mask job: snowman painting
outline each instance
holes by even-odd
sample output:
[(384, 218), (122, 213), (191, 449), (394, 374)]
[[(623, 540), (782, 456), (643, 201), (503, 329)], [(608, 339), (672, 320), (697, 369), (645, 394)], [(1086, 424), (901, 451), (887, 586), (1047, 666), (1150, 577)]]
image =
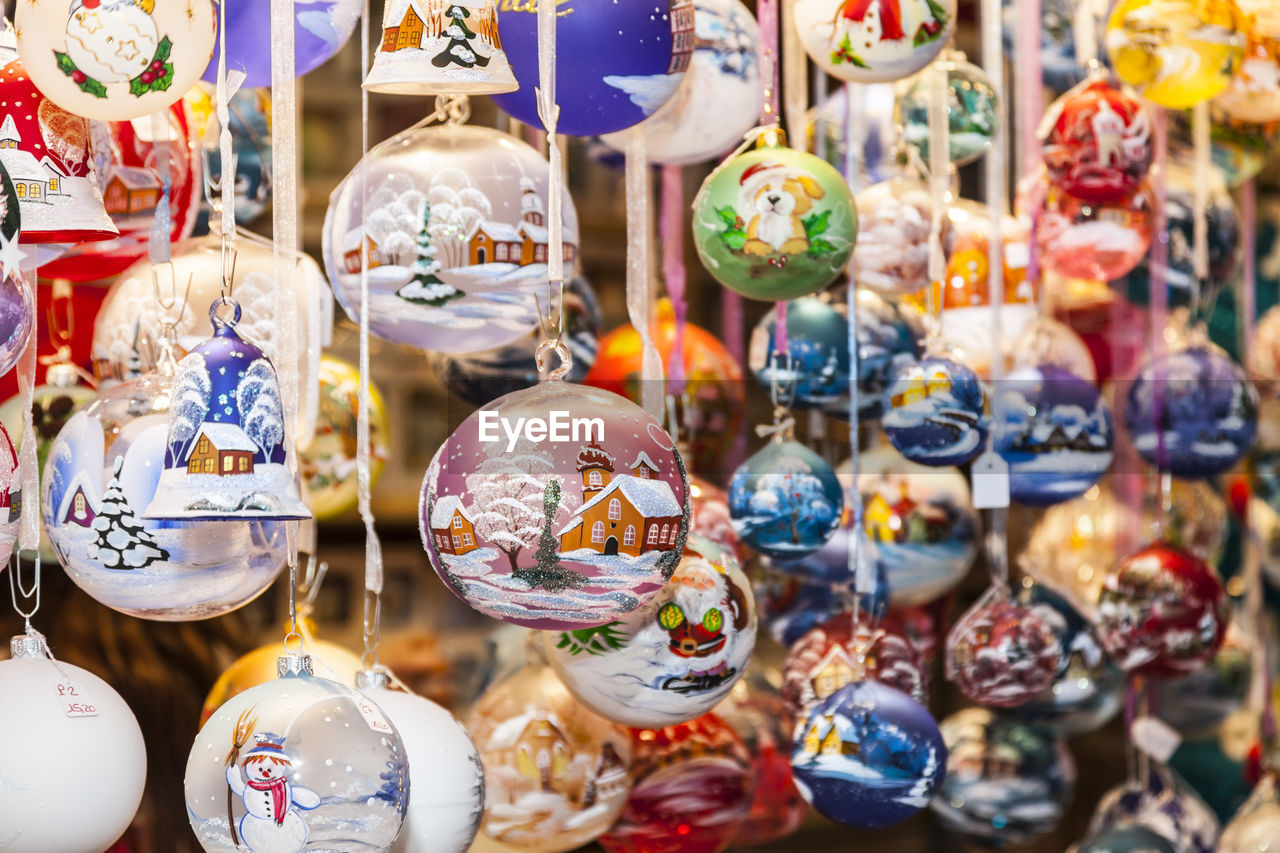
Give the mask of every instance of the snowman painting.
[(254, 853), (301, 853), (307, 845), (309, 829), (299, 810), (312, 810), (320, 804), (320, 798), (316, 791), (290, 783), (287, 776), (293, 765), (283, 747), (284, 737), (267, 731), (254, 734), (256, 745), (243, 756), (238, 765), (233, 764), (226, 769), (227, 783), (233, 793), (242, 797), (245, 813), (239, 822), (239, 836), (245, 847)]
[(139, 97), (152, 91), (169, 89), (173, 79), (173, 65), (169, 60), (172, 47), (170, 38), (161, 36), (153, 15), (155, 0), (73, 0), (66, 28), (66, 53), (54, 52), (58, 68), (85, 92), (99, 98), (107, 98), (106, 84), (128, 83), (130, 92)]

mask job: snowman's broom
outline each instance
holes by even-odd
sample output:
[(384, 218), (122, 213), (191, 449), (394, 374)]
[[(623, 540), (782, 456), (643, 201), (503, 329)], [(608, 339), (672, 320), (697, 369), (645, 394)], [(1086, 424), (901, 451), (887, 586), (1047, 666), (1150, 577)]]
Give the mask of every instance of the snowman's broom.
[[(257, 718), (252, 716), (253, 706), (240, 713), (235, 727), (233, 745), (226, 758), (224, 766), (228, 768), (232, 767), (239, 761), (240, 753), (257, 725)], [(227, 812), (230, 834), (234, 844), (238, 849), (240, 842), (235, 827), (233, 808), (233, 793), (229, 784), (227, 790)]]

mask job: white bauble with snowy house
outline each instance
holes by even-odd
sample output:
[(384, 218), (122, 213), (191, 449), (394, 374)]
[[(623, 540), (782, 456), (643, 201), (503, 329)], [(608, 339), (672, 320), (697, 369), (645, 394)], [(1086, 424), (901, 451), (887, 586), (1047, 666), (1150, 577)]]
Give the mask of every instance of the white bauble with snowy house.
[(815, 62), (829, 73), (843, 80), (865, 83), (887, 82), (907, 77), (921, 70), (940, 54), (954, 32), (957, 9), (956, 0), (790, 0), (794, 24), (806, 51)]
[(391, 0), (384, 5), (383, 32), (370, 70), (363, 83), (365, 89), (379, 93), (418, 95), (464, 94), (469, 95), (498, 94), (517, 90), (518, 84), (502, 46), (498, 25), (497, 3), (492, 0)]
[[(359, 319), (362, 272), (369, 280), (370, 332), (381, 338), (437, 352), (473, 352), (502, 346), (523, 337), (538, 325), (539, 300), (548, 300), (548, 240), (547, 202), (550, 177), (548, 162), (529, 145), (492, 128), (448, 124), (409, 129), (376, 146), (331, 195), (323, 233), (324, 264), (337, 299), (353, 322)], [(566, 188), (562, 218), (566, 278), (576, 269), (578, 218)]]
[(167, 621), (199, 619), (222, 615), (256, 598), (273, 582), (285, 564), (284, 525), (272, 521), (246, 520), (228, 523), (154, 521), (142, 515), (155, 496), (165, 458), (173, 378), (157, 372), (105, 391), (93, 404), (75, 413), (51, 443), (42, 477), (41, 510), (46, 533), (61, 565), (74, 582), (100, 603), (132, 616)]

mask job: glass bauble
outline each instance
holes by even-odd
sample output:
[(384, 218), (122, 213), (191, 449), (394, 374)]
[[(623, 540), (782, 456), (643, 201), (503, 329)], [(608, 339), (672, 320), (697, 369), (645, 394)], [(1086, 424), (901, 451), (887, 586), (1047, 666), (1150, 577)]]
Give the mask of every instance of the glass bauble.
[(1065, 652), (1048, 622), (1032, 608), (1012, 600), (1007, 589), (993, 586), (956, 622), (947, 638), (947, 675), (966, 696), (976, 703), (1004, 708), (1012, 708), (1032, 700), (1053, 683)]
[[(887, 295), (913, 293), (928, 287), (929, 240), (932, 227), (933, 200), (929, 186), (921, 179), (898, 176), (889, 180), (874, 184), (859, 192), (856, 197), (860, 228), (853, 254), (853, 265), (858, 285)], [(944, 253), (950, 252), (951, 244), (950, 219), (944, 216), (941, 243)]]
[(798, 721), (792, 755), (792, 766), (797, 788), (815, 810), (834, 821), (859, 828), (874, 829), (898, 824), (926, 806), (946, 775), (947, 750), (936, 722), (925, 708), (906, 695), (875, 681), (859, 681), (845, 686), (814, 707), (802, 721)]
[(945, 828), (984, 846), (1002, 847), (1021, 844), (1051, 831), (1066, 814), (1076, 783), (1076, 766), (1065, 744), (1040, 730), (997, 715), (986, 709), (968, 708), (943, 720), (940, 727), (947, 747), (946, 778), (932, 802), (932, 810)]
[(966, 464), (985, 449), (990, 422), (988, 398), (983, 383), (971, 368), (948, 358), (928, 356), (919, 361), (899, 368), (893, 375), (886, 393), (886, 411), (882, 421), (886, 437), (903, 456), (912, 462), (936, 466), (952, 466)]
[(693, 534), (673, 575), (656, 597), (617, 620), (598, 627), (543, 634), (545, 654), (562, 681), (579, 702), (607, 719), (629, 726), (658, 728), (687, 722), (713, 709), (743, 674), (755, 644), (757, 621), (750, 584), (731, 553)]
[[(409, 129), (375, 146), (332, 193), (324, 225), (323, 261), (338, 301), (351, 319), (358, 322), (361, 302), (361, 270), (368, 262), (370, 329), (378, 337), (427, 350), (455, 353), (493, 349), (523, 337), (538, 325), (539, 301), (547, 299), (547, 202), (550, 177), (548, 164), (536, 150), (506, 133), (476, 125), (443, 124)], [(566, 276), (576, 267), (579, 221), (566, 189), (562, 211)], [(362, 180), (368, 193), (361, 199)]]
[(36, 307), (31, 285), (19, 270), (5, 270), (0, 273), (0, 375), (7, 373), (16, 366), (35, 328), (35, 317)]
[(1051, 105), (1042, 125), (1044, 156), (1050, 180), (1067, 193), (1083, 201), (1095, 203), (1117, 202), (1132, 194), (1146, 178), (1153, 156), (1150, 119), (1139, 101), (1113, 86), (1102, 76), (1088, 80), (1064, 95)]
[(553, 380), (497, 399), (466, 419), (437, 452), (425, 475), (420, 502), (420, 533), (432, 565), (455, 594), (486, 615), (528, 627), (562, 631), (602, 625), (626, 615), (657, 595), (678, 566), (685, 543), (689, 516), (688, 481), (683, 459), (665, 430), (639, 406), (606, 391)]
[[(294, 12), (295, 74), (300, 77), (315, 69), (338, 53), (351, 37), (361, 14), (362, 6), (360, 0), (322, 0), (316, 3), (299, 4)], [(228, 71), (235, 69), (245, 73), (244, 87), (266, 87), (272, 84), (272, 18), (268, 4), (263, 4), (255, 0), (221, 0), (226, 19), (225, 26), (227, 39), (226, 64)], [(221, 48), (221, 42), (215, 42), (213, 58), (201, 77), (207, 83), (216, 84)], [(428, 14), (437, 14), (434, 8)]]
[(803, 409), (833, 405), (849, 396), (849, 325), (845, 305), (837, 304), (829, 293), (788, 301), (786, 311), (787, 353), (779, 352), (777, 337), (777, 308), (772, 309), (763, 316), (752, 331), (748, 353), (748, 365), (761, 385), (767, 390), (776, 387), (780, 396), (792, 395), (793, 408)]
[(1228, 718), (1245, 707), (1253, 677), (1252, 663), (1258, 641), (1241, 627), (1241, 612), (1235, 609), (1225, 631), (1223, 641), (1214, 655), (1203, 667), (1187, 675), (1152, 682), (1149, 689), (1155, 691), (1153, 700), (1160, 711), (1160, 719), (1188, 737), (1219, 730)]
[(1114, 661), (1125, 671), (1168, 677), (1192, 673), (1213, 657), (1222, 642), (1228, 617), (1228, 600), (1220, 578), (1212, 568), (1188, 552), (1164, 542), (1155, 542), (1128, 556), (1106, 573), (1098, 598), (1096, 617), (1100, 639)]
[(1245, 18), (1245, 34), (1246, 38), (1244, 58), (1236, 74), (1225, 91), (1216, 98), (1215, 104), (1235, 119), (1260, 124), (1280, 120), (1280, 93), (1277, 89), (1277, 83), (1280, 79), (1280, 10), (1266, 0), (1236, 0)]
[(1219, 827), (1218, 819), (1207, 804), (1166, 766), (1152, 762), (1145, 786), (1138, 780), (1130, 780), (1104, 793), (1095, 809), (1089, 828), (1091, 834), (1101, 833), (1117, 825), (1136, 824), (1156, 832), (1167, 840), (1176, 844), (1180, 853), (1215, 853)]
[(105, 391), (95, 403), (71, 416), (50, 447), (42, 479), (41, 510), (45, 529), (64, 569), (76, 584), (100, 603), (129, 615), (165, 621), (183, 621), (221, 616), (256, 598), (272, 583), (285, 564), (285, 526), (270, 520), (152, 522), (141, 517), (156, 495), (166, 450), (173, 377), (155, 372)]
[[(947, 76), (947, 115), (949, 131), (949, 159), (953, 166), (959, 167), (976, 161), (993, 147), (997, 122), (1002, 119), (995, 90), (984, 70), (968, 61), (962, 53), (946, 54), (940, 61)], [(925, 74), (911, 82), (906, 91), (898, 97), (895, 107), (895, 119), (906, 141), (916, 148), (923, 163), (930, 163), (929, 127), (930, 85)]]
[[(889, 179), (896, 168), (891, 154), (898, 136), (894, 121), (895, 85), (888, 83), (862, 85), (855, 89), (852, 101), (848, 98), (848, 90), (842, 86), (835, 88), (822, 103), (811, 108), (805, 115), (808, 126), (806, 149), (822, 157), (843, 174), (852, 167), (864, 185)], [(851, 107), (857, 118), (853, 119), (856, 157), (846, 159)], [(855, 176), (846, 174), (852, 185)]]
[(1218, 841), (1217, 853), (1265, 853), (1280, 837), (1280, 795), (1277, 791), (1277, 781), (1274, 773), (1268, 773), (1256, 787), (1248, 800), (1225, 827)]
[(832, 468), (821, 456), (794, 440), (779, 439), (771, 441), (734, 471), (729, 486), (730, 509), (735, 529), (745, 545), (770, 557), (784, 559), (802, 557), (818, 551), (831, 537), (839, 523), (844, 504), (843, 489)]
[(363, 695), (340, 683), (312, 675), (310, 658), (302, 654), (281, 657), (280, 677), (240, 693), (217, 710), (201, 728), (190, 751), (185, 776), (186, 809), (192, 829), (205, 853), (232, 853), (237, 850), (264, 851), (337, 848), (355, 838), (370, 851), (389, 851), (401, 830), (410, 798), (410, 769), (405, 744), (387, 716)]
[(791, 0), (791, 14), (805, 50), (820, 67), (841, 80), (868, 83), (891, 81), (911, 76), (921, 70), (936, 58), (949, 41), (954, 30), (957, 10), (955, 0), (937, 0), (880, 6), (864, 0)]
[(1116, 201), (1087, 202), (1070, 195), (1059, 187), (1051, 185), (1044, 189), (1037, 237), (1043, 268), (1064, 277), (1104, 281), (1116, 280), (1132, 271), (1146, 254), (1153, 236), (1154, 222), (1154, 199), (1150, 187), (1144, 184), (1128, 195)]

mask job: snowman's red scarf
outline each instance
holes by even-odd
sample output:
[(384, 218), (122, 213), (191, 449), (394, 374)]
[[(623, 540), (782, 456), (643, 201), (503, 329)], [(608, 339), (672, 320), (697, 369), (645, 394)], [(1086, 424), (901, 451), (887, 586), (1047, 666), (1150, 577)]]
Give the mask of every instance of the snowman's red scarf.
[(258, 782), (251, 779), (247, 781), (248, 786), (259, 791), (270, 791), (272, 795), (274, 819), (277, 824), (282, 825), (285, 819), (289, 804), (286, 791), (287, 779), (282, 776), (267, 782)]

